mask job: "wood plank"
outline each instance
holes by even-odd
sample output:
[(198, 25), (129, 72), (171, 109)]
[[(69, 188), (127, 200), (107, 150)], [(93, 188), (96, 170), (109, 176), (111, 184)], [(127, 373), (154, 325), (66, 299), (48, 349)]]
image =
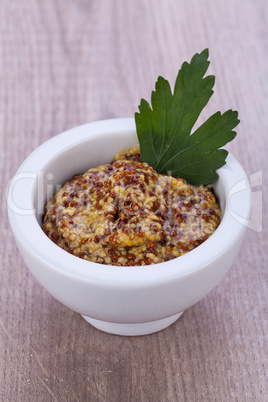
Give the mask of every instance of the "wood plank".
[[(261, 210), (259, 192), (267, 190), (266, 172), (267, 168), (268, 44), (268, 1), (197, 0), (109, 1), (78, 0), (74, 1), (2, 0), (0, 7), (0, 138), (1, 235), (0, 248), (2, 259), (0, 274), (0, 400), (8, 401), (266, 401), (268, 397), (268, 330), (267, 209)], [(166, 330), (149, 336), (128, 338), (105, 334), (88, 325), (82, 318), (53, 299), (33, 278), (22, 261), (13, 239), (6, 215), (5, 191), (9, 181), (28, 154), (41, 143), (64, 130), (83, 123), (107, 118), (133, 116), (141, 97), (148, 99), (159, 74), (174, 83), (180, 64), (205, 47), (210, 48), (211, 72), (217, 77), (214, 95), (199, 122), (217, 110), (238, 109), (241, 121), (237, 137), (229, 148), (242, 164), (249, 176), (255, 174), (254, 197), (254, 221), (237, 260), (223, 281), (203, 300), (185, 312), (177, 322)]]

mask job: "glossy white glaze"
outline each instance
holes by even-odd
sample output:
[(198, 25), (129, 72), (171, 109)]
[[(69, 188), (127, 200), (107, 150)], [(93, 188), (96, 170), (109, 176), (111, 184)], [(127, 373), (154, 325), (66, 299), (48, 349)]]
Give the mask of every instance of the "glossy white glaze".
[(250, 193), (250, 186), (244, 170), (233, 156), (229, 154), (226, 165), (219, 170), (220, 178), (214, 186), (215, 192), (219, 199), (223, 215), (221, 224), (214, 234), (204, 243), (187, 254), (170, 261), (150, 266), (136, 267), (121, 267), (101, 265), (83, 260), (71, 255), (54, 244), (43, 232), (40, 226), (44, 203), (57, 187), (75, 174), (83, 172), (90, 168), (110, 161), (121, 148), (133, 146), (137, 144), (134, 120), (130, 118), (100, 121), (80, 126), (54, 137), (35, 150), (20, 167), (11, 184), (8, 196), (8, 212), (11, 225), (17, 245), (26, 264), (41, 285), (52, 295), (63, 304), (89, 318), (87, 320), (101, 329), (112, 333), (132, 335), (140, 335), (157, 331), (166, 327), (173, 321), (167, 318), (177, 315), (197, 302), (209, 293), (226, 274), (238, 252), (243, 240), (251, 210)]

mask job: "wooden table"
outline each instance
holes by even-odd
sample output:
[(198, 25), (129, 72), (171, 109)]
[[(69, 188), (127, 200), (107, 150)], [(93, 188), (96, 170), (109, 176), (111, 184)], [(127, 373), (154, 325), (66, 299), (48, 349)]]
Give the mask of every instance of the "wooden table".
[[(113, 0), (44, 0), (0, 0), (0, 105), (1, 201), (0, 340), (0, 401), (220, 401), (268, 401), (268, 323), (267, 210), (264, 206), (267, 188), (268, 72), (268, 0), (164, 0)], [(210, 50), (211, 65), (209, 72), (216, 75), (215, 94), (202, 115), (200, 123), (217, 110), (225, 111), (230, 108), (238, 110), (241, 121), (236, 138), (228, 148), (239, 160), (251, 179), (253, 194), (253, 217), (242, 250), (226, 277), (205, 299), (186, 311), (178, 321), (167, 329), (153, 335), (140, 337), (119, 337), (100, 332), (89, 325), (77, 314), (64, 307), (39, 286), (26, 267), (15, 245), (6, 215), (5, 189), (21, 163), (37, 146), (62, 131), (87, 122), (108, 118), (133, 116), (142, 97), (148, 100), (158, 75), (162, 75), (173, 84), (181, 63), (206, 47)]]

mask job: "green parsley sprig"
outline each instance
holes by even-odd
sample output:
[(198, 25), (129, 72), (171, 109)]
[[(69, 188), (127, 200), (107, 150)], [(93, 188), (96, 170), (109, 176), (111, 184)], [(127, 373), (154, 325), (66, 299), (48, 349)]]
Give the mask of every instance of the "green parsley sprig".
[(193, 185), (208, 184), (214, 182), (218, 177), (216, 170), (224, 165), (229, 151), (220, 148), (235, 138), (236, 132), (232, 131), (239, 123), (237, 111), (229, 110), (222, 114), (218, 111), (209, 118), (191, 135), (191, 132), (202, 110), (207, 104), (213, 93), (213, 88), (215, 81), (215, 76), (211, 75), (204, 77), (210, 63), (208, 59), (209, 51), (206, 49), (199, 54), (194, 55), (190, 63), (184, 62), (177, 75), (173, 95), (168, 81), (159, 76), (151, 96), (152, 109), (146, 100), (142, 99), (139, 106), (139, 112), (135, 113), (135, 119), (138, 138), (140, 145), (141, 161), (146, 162), (154, 168), (157, 172), (183, 178)]

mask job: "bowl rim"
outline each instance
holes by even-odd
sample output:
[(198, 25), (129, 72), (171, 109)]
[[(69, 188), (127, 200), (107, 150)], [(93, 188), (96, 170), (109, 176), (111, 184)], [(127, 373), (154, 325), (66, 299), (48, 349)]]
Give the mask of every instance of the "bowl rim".
[[(244, 219), (243, 224), (230, 213), (229, 206), (230, 201), (227, 197), (226, 205), (221, 224), (213, 234), (202, 244), (188, 253), (169, 261), (147, 266), (122, 267), (95, 263), (84, 260), (70, 254), (52, 242), (41, 229), (35, 214), (23, 215), (18, 214), (12, 208), (14, 188), (17, 176), (27, 172), (35, 173), (43, 168), (51, 158), (55, 158), (75, 146), (94, 138), (100, 138), (102, 134), (112, 135), (116, 132), (131, 132), (136, 131), (134, 118), (117, 118), (97, 121), (80, 125), (55, 136), (45, 142), (33, 151), (20, 166), (11, 183), (7, 196), (8, 213), (10, 224), (19, 248), (26, 250), (29, 255), (38, 260), (49, 269), (55, 270), (59, 273), (80, 280), (94, 282), (110, 287), (115, 285), (132, 287), (167, 282), (192, 274), (197, 270), (203, 269), (209, 264), (223, 255), (237, 239), (244, 236), (251, 210), (251, 194), (250, 185), (245, 172), (234, 156), (229, 153), (226, 163), (218, 172), (227, 195), (237, 183), (244, 181), (245, 187), (240, 197), (243, 201)], [(22, 196), (30, 210), (33, 206), (35, 180), (29, 180)]]

